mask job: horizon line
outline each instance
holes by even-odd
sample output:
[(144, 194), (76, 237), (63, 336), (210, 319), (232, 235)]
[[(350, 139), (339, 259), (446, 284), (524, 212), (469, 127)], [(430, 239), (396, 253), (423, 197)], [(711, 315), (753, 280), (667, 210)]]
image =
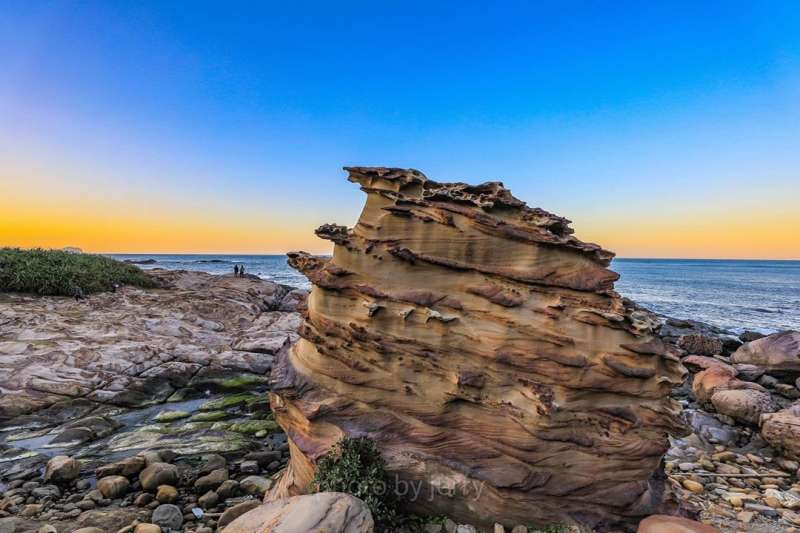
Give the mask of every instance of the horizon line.
[[(142, 252), (83, 252), (86, 253), (93, 253), (101, 255), (155, 256), (264, 256), (284, 256), (291, 252), (260, 253), (238, 252), (178, 252), (174, 253), (166, 252), (156, 252), (152, 253)], [(702, 258), (696, 257), (652, 256), (648, 257), (640, 256), (616, 256), (611, 260), (661, 260), (704, 261), (772, 261), (777, 262), (781, 261), (800, 262), (800, 257), (794, 258), (764, 258), (742, 257), (706, 257)], [(307, 252), (313, 255), (332, 255), (329, 253)], [(301, 250), (291, 250), (294, 251), (303, 251)]]

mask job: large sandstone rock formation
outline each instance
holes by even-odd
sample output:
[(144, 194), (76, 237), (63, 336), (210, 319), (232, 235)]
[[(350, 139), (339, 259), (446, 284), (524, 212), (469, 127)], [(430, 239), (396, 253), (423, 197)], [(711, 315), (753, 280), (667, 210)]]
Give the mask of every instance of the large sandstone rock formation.
[(282, 497), (307, 491), (316, 460), (342, 437), (367, 435), (377, 442), (391, 470), (420, 491), (410, 502), (412, 510), (446, 515), (469, 523), (544, 524), (563, 521), (597, 525), (624, 521), (655, 512), (662, 501), (664, 488), (658, 465), (668, 446), (667, 434), (683, 432), (677, 405), (667, 397), (672, 386), (681, 383), (685, 370), (654, 334), (653, 316), (620, 297), (613, 289), (618, 275), (608, 269), (613, 253), (575, 238), (566, 219), (526, 205), (497, 182), (476, 185), (435, 183), (416, 170), (380, 168), (348, 168), (350, 180), (359, 184), (369, 199), (355, 228), (323, 225), (316, 234), (335, 243), (332, 260), (292, 252), (289, 262), (314, 283), (300, 340), (273, 369), (272, 407), (290, 439), (292, 462), (270, 497)]

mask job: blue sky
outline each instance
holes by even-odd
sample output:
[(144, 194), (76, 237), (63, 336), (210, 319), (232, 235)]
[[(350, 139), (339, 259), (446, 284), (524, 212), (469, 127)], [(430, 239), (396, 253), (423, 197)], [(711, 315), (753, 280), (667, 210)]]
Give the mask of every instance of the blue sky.
[(96, 251), (278, 252), (290, 248), (326, 249), (311, 233), (322, 222), (354, 223), (364, 199), (343, 177), (340, 167), (350, 164), (416, 167), (436, 180), (502, 180), (520, 198), (573, 219), (579, 235), (629, 256), (800, 257), (800, 221), (797, 208), (800, 192), (800, 4), (793, 2), (644, 3), (640, 2), (323, 2), (63, 2), (5, 2), (0, 15), (0, 199), (9, 219), (0, 222), (0, 239), (16, 245), (78, 245)]

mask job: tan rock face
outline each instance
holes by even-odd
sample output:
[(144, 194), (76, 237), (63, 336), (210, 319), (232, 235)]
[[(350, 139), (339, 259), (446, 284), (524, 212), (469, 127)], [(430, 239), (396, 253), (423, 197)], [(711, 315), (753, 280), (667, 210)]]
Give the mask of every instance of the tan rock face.
[(664, 483), (654, 473), (668, 445), (667, 433), (683, 433), (676, 404), (667, 397), (672, 386), (680, 383), (686, 370), (653, 334), (653, 316), (622, 299), (612, 288), (618, 275), (608, 269), (613, 253), (574, 238), (567, 219), (525, 205), (497, 182), (477, 186), (434, 183), (416, 170), (351, 167), (349, 179), (359, 184), (369, 199), (355, 228), (325, 225), (316, 234), (335, 243), (333, 259), (326, 260), (299, 253), (290, 253), (290, 262), (314, 283), (300, 339), (273, 371), (272, 410), (290, 438), (292, 462), (271, 496), (280, 497), (305, 492), (313, 475), (315, 461), (342, 437), (367, 435), (377, 442), (391, 471), (414, 488), (416, 496), (405, 496), (412, 510), (447, 515), (463, 522), (491, 526), (499, 516), (507, 526), (574, 521), (590, 525), (630, 521), (655, 511), (662, 501)]

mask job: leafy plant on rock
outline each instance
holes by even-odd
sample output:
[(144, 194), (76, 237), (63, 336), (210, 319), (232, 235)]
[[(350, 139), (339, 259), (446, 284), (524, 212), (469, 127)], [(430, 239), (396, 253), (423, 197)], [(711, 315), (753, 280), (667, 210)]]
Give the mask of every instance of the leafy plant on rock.
[(381, 456), (374, 441), (366, 437), (343, 438), (322, 458), (318, 461), (314, 482), (319, 491), (341, 492), (350, 494), (364, 501), (369, 508), (377, 525), (382, 529), (394, 525), (399, 519), (397, 499), (385, 468), (385, 462)]

